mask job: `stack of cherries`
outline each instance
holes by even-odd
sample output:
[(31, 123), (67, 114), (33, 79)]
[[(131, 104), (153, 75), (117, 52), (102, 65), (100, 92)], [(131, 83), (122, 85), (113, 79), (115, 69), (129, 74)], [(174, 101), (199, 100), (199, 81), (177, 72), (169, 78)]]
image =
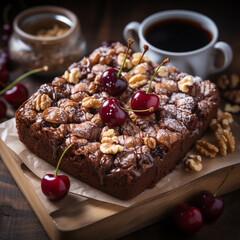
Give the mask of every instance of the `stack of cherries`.
[[(142, 91), (138, 91), (133, 94), (131, 101), (131, 109), (125, 109), (116, 97), (120, 95), (126, 90), (128, 85), (126, 80), (121, 74), (122, 70), (124, 67), (130, 46), (133, 44), (133, 39), (128, 39), (128, 47), (126, 53), (125, 58), (121, 67), (119, 71), (113, 68), (107, 69), (102, 75), (100, 81), (101, 86), (103, 91), (108, 92), (112, 97), (106, 100), (102, 105), (99, 112), (102, 120), (104, 123), (112, 127), (119, 126), (123, 124), (126, 121), (127, 115), (126, 111), (131, 111), (135, 112), (138, 116), (145, 116), (150, 115), (155, 112), (158, 108), (159, 104), (159, 98), (156, 94), (150, 93), (151, 84), (155, 75), (161, 66), (166, 63), (170, 61), (167, 57), (158, 67), (154, 73), (149, 84), (148, 88), (146, 92)], [(149, 49), (145, 44), (144, 51), (138, 63), (135, 67), (140, 63), (145, 53)]]
[(180, 203), (173, 207), (172, 212), (172, 218), (176, 226), (181, 233), (189, 235), (189, 234), (193, 234), (197, 232), (204, 226), (204, 222), (211, 222), (216, 220), (222, 215), (224, 208), (224, 204), (223, 199), (216, 197), (217, 193), (228, 177), (230, 173), (230, 170), (224, 179), (217, 189), (213, 194), (207, 190), (203, 190), (198, 193), (195, 200), (195, 206), (192, 206), (186, 203)]
[[(26, 88), (23, 84), (19, 83), (15, 85), (14, 86), (13, 88), (8, 90), (9, 91), (3, 91), (3, 89), (7, 86), (9, 79), (10, 58), (8, 49), (9, 41), (10, 37), (12, 33), (12, 25), (9, 23), (5, 23), (2, 28), (1, 43), (2, 50), (0, 56), (0, 95), (4, 94), (4, 99), (12, 106), (16, 108), (28, 98), (28, 92)], [(6, 116), (7, 107), (5, 103), (1, 98), (0, 100), (0, 119)]]

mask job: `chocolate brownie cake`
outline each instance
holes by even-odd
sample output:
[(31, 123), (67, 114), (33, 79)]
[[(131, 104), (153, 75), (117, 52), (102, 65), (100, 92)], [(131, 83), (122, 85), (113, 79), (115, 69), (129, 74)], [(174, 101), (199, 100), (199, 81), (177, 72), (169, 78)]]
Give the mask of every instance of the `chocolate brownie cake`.
[[(113, 43), (105, 43), (79, 62), (72, 64), (64, 74), (55, 78), (51, 83), (42, 85), (16, 112), (16, 123), (20, 140), (33, 152), (53, 165), (57, 165), (58, 160), (64, 150), (68, 145), (73, 144), (62, 160), (60, 168), (84, 182), (94, 187), (121, 199), (129, 199), (137, 195), (147, 188), (151, 188), (163, 177), (174, 169), (197, 139), (199, 139), (207, 128), (211, 119), (216, 115), (219, 103), (219, 97), (216, 85), (209, 81), (183, 73), (172, 66), (162, 66), (154, 77), (151, 87), (151, 92), (157, 94), (160, 100), (159, 106), (156, 112), (148, 116), (140, 116), (131, 111), (127, 112), (128, 116), (124, 124), (116, 127), (111, 127), (104, 124), (99, 114), (99, 109), (104, 101), (112, 96), (102, 90), (100, 84), (101, 74), (107, 69), (111, 67), (119, 69), (123, 62), (127, 47), (117, 42)], [(134, 53), (130, 50), (122, 72), (128, 83), (128, 87), (118, 98), (124, 107), (130, 108), (131, 97), (138, 90), (146, 91), (150, 80), (157, 66), (144, 56), (141, 63), (134, 70), (127, 74), (139, 61), (141, 53)]]

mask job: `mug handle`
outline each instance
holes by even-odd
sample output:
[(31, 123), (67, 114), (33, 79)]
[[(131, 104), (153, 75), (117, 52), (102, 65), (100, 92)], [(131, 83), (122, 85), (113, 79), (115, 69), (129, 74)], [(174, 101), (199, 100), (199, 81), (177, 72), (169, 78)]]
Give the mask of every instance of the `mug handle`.
[[(134, 38), (132, 32), (132, 30), (133, 32), (134, 30), (139, 37), (138, 30), (139, 32), (140, 23), (135, 21), (128, 23), (125, 27), (123, 32), (123, 36), (125, 41), (128, 42), (129, 37), (130, 38)], [(139, 52), (140, 50), (139, 46), (139, 42), (134, 41), (133, 45), (131, 46), (135, 52)]]
[(233, 53), (231, 47), (226, 42), (220, 41), (216, 43), (215, 42), (214, 48), (215, 52), (216, 50), (220, 50), (223, 53), (224, 57), (224, 62), (222, 66), (220, 67), (215, 67), (214, 64), (212, 66), (210, 72), (211, 74), (220, 72), (221, 71), (225, 69), (229, 66), (231, 62), (233, 57)]

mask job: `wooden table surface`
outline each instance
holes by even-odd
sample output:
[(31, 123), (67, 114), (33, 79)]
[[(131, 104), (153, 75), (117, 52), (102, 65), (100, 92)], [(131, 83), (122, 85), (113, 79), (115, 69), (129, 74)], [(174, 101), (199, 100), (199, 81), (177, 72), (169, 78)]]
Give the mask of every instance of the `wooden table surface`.
[[(201, 1), (197, 4), (196, 1), (155, 1), (151, 0), (143, 1), (109, 1), (111, 0), (99, 1), (89, 0), (83, 3), (80, 1), (77, 3), (71, 0), (65, 1), (39, 1), (34, 1), (34, 5), (46, 4), (59, 5), (68, 8), (76, 13), (79, 18), (85, 38), (86, 38), (89, 52), (99, 46), (102, 41), (107, 40), (116, 40), (124, 43), (122, 33), (125, 25), (131, 21), (141, 21), (149, 15), (159, 11), (173, 9), (184, 9), (196, 11), (205, 14), (214, 20), (219, 28), (219, 39), (228, 42), (232, 47), (234, 55), (232, 63), (229, 68), (222, 72), (227, 74), (236, 73), (240, 76), (240, 17), (239, 8), (230, 1), (224, 1), (216, 3)], [(41, 239), (49, 239), (42, 226), (4, 164), (0, 157), (0, 239), (34, 240)], [(225, 210), (221, 218), (217, 221), (210, 224), (206, 224), (202, 230), (196, 234), (186, 238), (190, 239), (240, 239), (240, 230), (239, 226), (240, 218), (240, 189), (224, 196), (225, 206)], [(170, 218), (167, 218), (122, 238), (122, 240), (141, 239), (186, 239), (173, 228)], [(30, 77), (24, 81), (30, 93), (34, 92), (42, 82), (51, 81), (50, 77), (45, 79)], [(22, 1), (12, 1), (15, 13), (24, 8), (34, 6), (32, 1)], [(20, 67), (14, 67), (11, 72), (11, 79), (13, 79), (24, 71)], [(8, 117), (13, 116), (14, 110), (8, 110)], [(220, 74), (208, 77), (214, 81)], [(239, 121), (239, 115), (235, 115), (235, 120)]]

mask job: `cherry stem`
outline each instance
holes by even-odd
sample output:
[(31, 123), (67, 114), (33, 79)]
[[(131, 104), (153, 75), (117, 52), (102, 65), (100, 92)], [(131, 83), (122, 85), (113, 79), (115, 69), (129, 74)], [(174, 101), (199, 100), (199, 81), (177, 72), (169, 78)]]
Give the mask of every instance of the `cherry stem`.
[(149, 94), (150, 89), (153, 79), (161, 66), (166, 63), (170, 62), (170, 59), (168, 58), (166, 58), (158, 67), (155, 71), (152, 77), (147, 90), (146, 93), (147, 94)]
[(58, 162), (56, 169), (56, 171), (54, 176), (57, 177), (58, 170), (62, 159), (65, 154), (67, 151), (72, 145), (71, 143), (64, 151), (61, 156)]
[(120, 107), (121, 109), (126, 111), (139, 112), (153, 112), (154, 111), (154, 107), (151, 107), (147, 109), (142, 110), (138, 110), (128, 109), (121, 106)]
[(143, 48), (144, 48), (144, 52), (143, 52), (141, 57), (138, 63), (136, 63), (138, 64), (134, 66), (127, 74), (127, 75), (131, 73), (141, 62), (143, 57), (148, 50), (150, 48), (146, 45), (144, 45)]
[(46, 71), (48, 70), (48, 66), (43, 66), (45, 67), (38, 68), (30, 71), (22, 75), (15, 80), (5, 88), (4, 89), (0, 91), (0, 95), (4, 94), (4, 93), (10, 89), (19, 82), (23, 79), (32, 74), (37, 73), (42, 71)]
[(132, 38), (129, 38), (128, 41), (128, 46), (124, 60), (122, 65), (120, 69), (117, 74), (117, 78), (119, 78), (121, 73), (126, 61), (128, 54), (130, 48), (134, 41)]
[(226, 181), (229, 176), (231, 171), (233, 167), (231, 167), (228, 169), (228, 173), (226, 175), (224, 179), (221, 183), (217, 188), (213, 195), (215, 198), (219, 190)]

